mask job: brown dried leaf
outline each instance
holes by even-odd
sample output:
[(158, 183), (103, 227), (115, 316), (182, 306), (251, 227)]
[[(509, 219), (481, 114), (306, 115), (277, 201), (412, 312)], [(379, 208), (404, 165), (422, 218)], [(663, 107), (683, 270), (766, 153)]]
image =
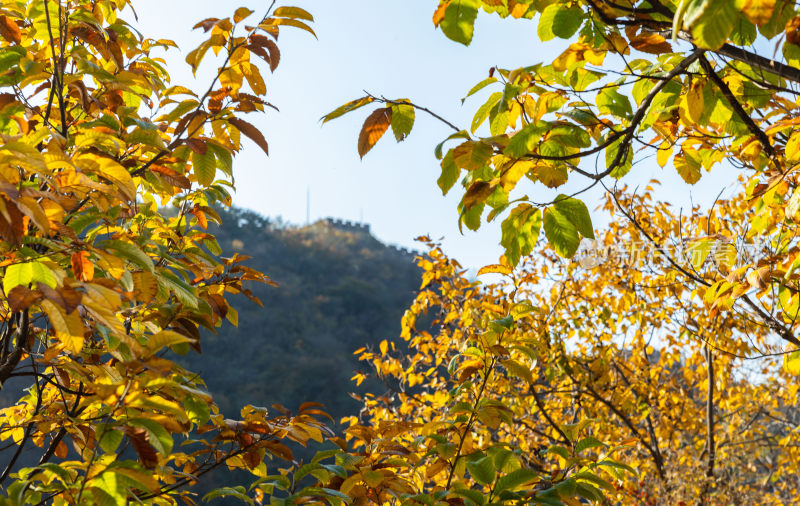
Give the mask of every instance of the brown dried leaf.
[(253, 125), (239, 118), (229, 118), (228, 122), (257, 144), (267, 155), (269, 155), (268, 144), (262, 133)]
[(157, 453), (153, 446), (147, 441), (147, 432), (141, 428), (126, 427), (125, 431), (139, 457), (139, 459), (143, 466), (148, 469), (152, 469), (156, 467), (158, 463), (158, 458)]
[(201, 155), (205, 155), (207, 151), (207, 145), (204, 139), (195, 138), (185, 139), (185, 143), (189, 146), (192, 151)]
[(467, 210), (475, 205), (483, 203), (494, 191), (497, 185), (486, 181), (477, 181), (472, 184), (463, 197), (463, 201), (464, 209)]
[(18, 312), (28, 308), (42, 298), (42, 293), (38, 291), (32, 290), (22, 285), (18, 285), (11, 290), (9, 294), (7, 294), (7, 301), (12, 312)]

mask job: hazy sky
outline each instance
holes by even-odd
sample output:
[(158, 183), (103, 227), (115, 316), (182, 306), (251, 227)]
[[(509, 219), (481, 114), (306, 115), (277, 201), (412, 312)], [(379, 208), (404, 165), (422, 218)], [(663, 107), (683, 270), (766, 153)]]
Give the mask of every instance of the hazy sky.
[[(292, 224), (306, 221), (306, 192), (310, 191), (310, 220), (329, 216), (366, 221), (381, 241), (416, 248), (415, 237), (421, 234), (445, 238), (445, 250), (469, 268), (495, 262), (501, 253), (499, 221), (485, 226), (478, 232), (458, 232), (456, 207), (459, 195), (458, 187), (447, 197), (443, 197), (435, 182), (441, 171), (432, 149), (451, 132), (446, 126), (418, 111), (416, 127), (407, 140), (397, 145), (390, 132), (361, 162), (356, 151), (357, 135), (369, 107), (321, 127), (319, 117), (365, 91), (391, 98), (405, 97), (430, 108), (460, 126), (468, 127), (472, 114), (491, 91), (487, 90), (462, 106), (460, 100), (473, 85), (486, 77), (491, 66), (513, 68), (553, 59), (567, 46), (562, 42), (538, 43), (534, 21), (501, 19), (483, 14), (477, 20), (474, 42), (467, 48), (446, 39), (433, 25), (430, 18), (437, 3), (433, 0), (408, 0), (402, 3), (374, 0), (299, 0), (282, 4), (307, 8), (315, 17), (314, 27), (320, 40), (302, 31), (286, 28), (281, 31), (282, 62), (274, 75), (267, 77), (268, 98), (281, 112), (247, 118), (263, 130), (271, 148), (268, 159), (254, 144), (248, 144), (235, 162), (237, 192), (233, 203), (271, 217), (281, 216)], [(269, 1), (137, 0), (138, 26), (145, 36), (174, 39), (181, 48), (166, 55), (174, 81), (184, 83), (192, 77), (183, 59), (200, 41), (203, 32), (190, 29), (200, 18), (229, 16), (237, 6), (248, 6), (261, 16)], [(719, 189), (720, 177), (706, 178), (690, 192), (671, 168), (663, 171), (653, 162), (637, 166), (626, 182), (637, 185), (657, 176), (664, 184), (662, 197), (688, 204), (691, 194), (713, 199)], [(556, 195), (542, 186), (530, 184), (523, 191), (537, 201), (546, 201)], [(606, 219), (593, 209), (601, 192), (599, 188), (585, 196), (597, 229)], [(198, 87), (215, 67), (209, 62), (198, 75)], [(721, 176), (726, 183), (731, 179), (729, 174)]]

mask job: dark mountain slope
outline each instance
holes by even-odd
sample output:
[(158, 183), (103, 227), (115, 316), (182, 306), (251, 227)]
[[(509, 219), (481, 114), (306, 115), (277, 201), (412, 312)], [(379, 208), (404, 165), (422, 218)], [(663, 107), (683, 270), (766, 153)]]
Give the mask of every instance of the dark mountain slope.
[[(256, 286), (252, 289), (263, 303), (263, 308), (241, 296), (234, 304), (239, 314), (239, 327), (225, 324), (216, 336), (209, 333), (203, 336), (201, 356), (192, 352), (180, 361), (191, 370), (201, 373), (224, 412), (234, 415), (243, 404), (268, 406), (277, 402), (291, 409), (306, 401), (322, 402), (335, 418), (356, 413), (360, 405), (347, 394), (357, 389), (350, 379), (359, 365), (352, 352), (359, 347), (399, 336), (401, 316), (419, 286), (420, 276), (411, 252), (386, 246), (371, 236), (367, 226), (332, 220), (322, 220), (305, 227), (289, 227), (274, 223), (251, 212), (234, 209), (223, 214), (224, 227), (211, 230), (227, 256), (237, 252), (253, 257), (245, 264), (269, 275), (280, 287)], [(365, 383), (360, 390), (382, 391), (380, 386)]]

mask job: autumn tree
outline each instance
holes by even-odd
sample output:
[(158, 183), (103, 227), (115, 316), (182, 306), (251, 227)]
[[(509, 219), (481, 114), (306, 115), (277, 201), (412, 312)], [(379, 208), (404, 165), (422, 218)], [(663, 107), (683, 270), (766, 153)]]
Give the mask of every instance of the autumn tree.
[[(501, 221), (504, 258), (482, 272), (506, 275), (509, 281), (478, 288), (435, 248), (420, 295), (407, 318), (405, 336), (413, 349), (409, 358), (387, 355), (388, 348), (362, 351), (379, 376), (388, 379), (390, 395), (366, 399), (366, 418), (352, 421), (351, 437), (368, 446), (395, 443), (420, 452), (432, 490), (458, 484), (465, 501), (480, 504), (495, 500), (506, 457), (494, 458), (500, 446), (519, 456), (516, 465), (531, 471), (526, 498), (570, 502), (573, 493), (593, 500), (600, 489), (624, 502), (684, 501), (786, 503), (798, 494), (793, 464), (796, 443), (799, 299), (797, 238), (799, 135), (795, 130), (800, 69), (800, 11), (790, 0), (601, 0), (537, 1), (441, 0), (432, 21), (450, 39), (468, 46), (479, 13), (530, 20), (543, 44), (557, 37), (571, 42), (552, 62), (527, 61), (517, 69), (494, 68), (467, 93), (467, 102), (485, 94), (470, 125), (458, 126), (435, 112), (435, 105), (368, 94), (323, 116), (325, 122), (371, 104), (380, 106), (368, 115), (357, 142), (362, 158), (390, 128), (399, 142), (411, 132), (416, 115), (425, 114), (454, 132), (434, 149), (442, 170), (437, 183), (445, 194), (461, 182), (458, 224), (474, 230), (484, 222)], [(654, 199), (658, 182), (644, 190), (625, 186), (626, 177), (646, 162), (676, 171), (688, 186), (713, 169), (738, 173), (732, 197), (685, 211)], [(608, 191), (603, 211), (618, 218), (608, 231), (596, 235), (588, 208), (579, 195), (598, 184)], [(638, 478), (621, 472), (617, 486), (580, 473), (604, 467), (609, 450), (622, 445), (620, 463), (637, 468)], [(439, 315), (435, 333), (414, 329), (413, 320), (426, 308)], [(568, 264), (556, 257), (574, 257), (583, 240), (595, 240), (587, 262)], [(546, 198), (569, 181), (580, 190)], [(561, 459), (555, 467), (535, 459), (556, 454)], [(416, 449), (430, 436), (443, 446)], [(547, 491), (546, 473), (561, 482)], [(402, 430), (392, 429), (391, 421), (410, 424)]]
[[(265, 99), (265, 70), (275, 71), (281, 56), (276, 41), (283, 26), (297, 27), (312, 33), (310, 14), (300, 8), (280, 7), (259, 13), (240, 7), (229, 17), (205, 19), (196, 25), (208, 37), (185, 58), (194, 72), (202, 65), (216, 67), (212, 78), (200, 92), (172, 82), (160, 51), (175, 45), (174, 41), (142, 37), (124, 16), (136, 16), (129, 0), (3, 0), (0, 15), (0, 261), (3, 276), (0, 300), (0, 384), (4, 398), (14, 400), (0, 411), (0, 504), (174, 504), (177, 499), (193, 504), (185, 489), (214, 467), (244, 468), (265, 477), (267, 458), (293, 459), (284, 441), (321, 440), (327, 429), (315, 418), (322, 412), (306, 404), (297, 415), (247, 407), (226, 419), (218, 410), (199, 376), (176, 365), (173, 354), (201, 350), (201, 328), (211, 332), (225, 321), (237, 324), (237, 311), (227, 303), (232, 294), (252, 295), (246, 283), (272, 281), (242, 264), (244, 256), (223, 257), (214, 236), (206, 231), (209, 222), (220, 222), (214, 207), (231, 205), (233, 157), (242, 149), (243, 135), (267, 152), (267, 140), (244, 116), (262, 113), (272, 106)], [(177, 211), (163, 214), (159, 208), (169, 204)], [(220, 493), (241, 495), (244, 491), (231, 488)]]

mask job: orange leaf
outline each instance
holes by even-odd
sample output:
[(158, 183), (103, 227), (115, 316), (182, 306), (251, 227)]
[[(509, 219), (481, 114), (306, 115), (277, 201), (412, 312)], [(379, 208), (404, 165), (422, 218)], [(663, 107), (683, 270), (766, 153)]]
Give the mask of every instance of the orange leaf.
[(383, 108), (375, 111), (366, 118), (359, 136), (358, 143), (358, 153), (362, 159), (383, 135), (391, 124), (392, 113), (391, 108)]
[(68, 453), (68, 448), (66, 444), (62, 441), (60, 441), (55, 450), (55, 455), (60, 458), (64, 459), (67, 457)]
[(16, 22), (4, 15), (0, 15), (0, 35), (7, 40), (14, 43), (19, 44), (21, 41), (21, 35), (19, 27)]
[(208, 225), (206, 216), (204, 212), (195, 206), (194, 208), (190, 209), (189, 212), (196, 217), (199, 224), (205, 231)]
[(86, 251), (78, 251), (73, 254), (71, 258), (71, 264), (75, 278), (82, 281), (90, 281), (93, 279), (94, 269), (94, 265), (89, 260), (89, 253)]
[(432, 20), (434, 25), (438, 27), (441, 22), (444, 18), (446, 8), (450, 5), (450, 0), (441, 1), (439, 6), (434, 13)]

